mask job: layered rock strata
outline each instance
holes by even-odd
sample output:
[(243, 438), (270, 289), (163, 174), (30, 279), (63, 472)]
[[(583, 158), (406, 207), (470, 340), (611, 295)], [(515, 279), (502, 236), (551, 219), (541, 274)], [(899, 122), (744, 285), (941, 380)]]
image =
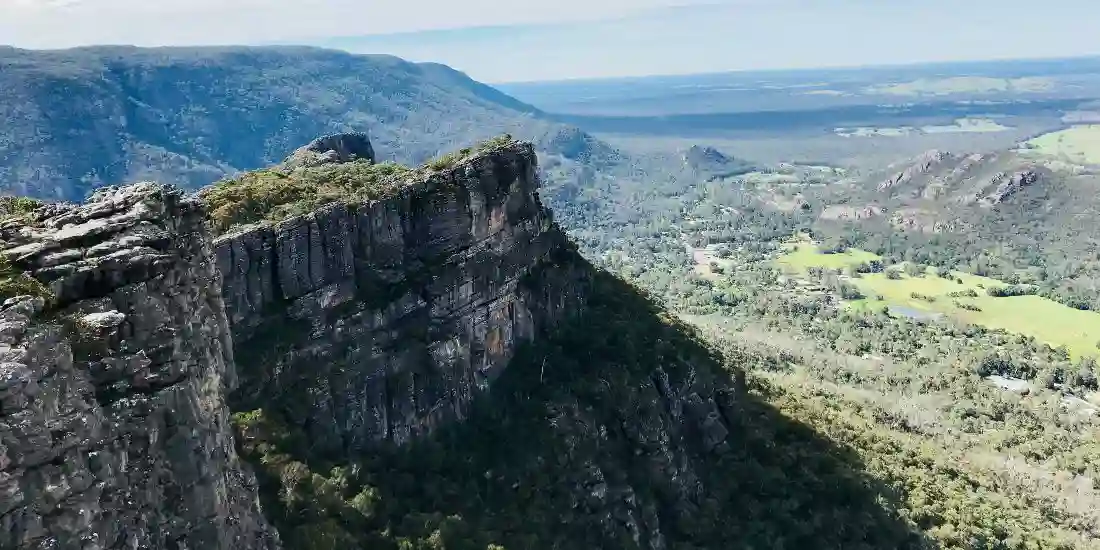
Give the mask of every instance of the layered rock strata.
[(242, 406), (276, 408), (293, 425), (305, 427), (315, 451), (339, 453), (362, 451), (381, 441), (403, 443), (447, 420), (462, 418), (472, 398), (505, 367), (518, 345), (579, 307), (584, 282), (570, 276), (532, 292), (520, 284), (523, 277), (569, 247), (538, 199), (535, 154), (529, 145), (514, 144), (458, 162), (453, 168), (425, 176), (388, 200), (359, 204), (335, 204), (310, 214), (219, 238), (215, 243), (217, 263), (224, 276), (223, 294), (233, 331), (238, 363), (246, 374), (239, 396)]
[(231, 341), (217, 273), (199, 204), (173, 189), (148, 183), (125, 188), (101, 190), (83, 206), (51, 206), (39, 210), (30, 221), (5, 223), (0, 230), (7, 260), (49, 286), (52, 296), (9, 298), (0, 315), (0, 549), (271, 549), (279, 544), (260, 511), (252, 475), (241, 466), (234, 445), (225, 398), (236, 383)]
[[(556, 260), (574, 253), (537, 198), (536, 158), (530, 145), (511, 143), (458, 161), (452, 168), (416, 176), (395, 197), (367, 203), (333, 204), (304, 216), (211, 239), (200, 200), (167, 186), (145, 184), (100, 190), (84, 205), (49, 205), (24, 218), (0, 224), (3, 260), (47, 286), (49, 296), (11, 298), (0, 308), (0, 548), (163, 549), (277, 549), (278, 537), (261, 514), (254, 477), (238, 459), (228, 421), (230, 394), (243, 407), (263, 406), (304, 427), (314, 450), (353, 454), (380, 442), (404, 443), (444, 422), (462, 419), (472, 399), (505, 368), (518, 345), (580, 308), (585, 278)], [(317, 152), (325, 162), (341, 162), (344, 142), (327, 142)], [(543, 285), (522, 284), (537, 269)]]

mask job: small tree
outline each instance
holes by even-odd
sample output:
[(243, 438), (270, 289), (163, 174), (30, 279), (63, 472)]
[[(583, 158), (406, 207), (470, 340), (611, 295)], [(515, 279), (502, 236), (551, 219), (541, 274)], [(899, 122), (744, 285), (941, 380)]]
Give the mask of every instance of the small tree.
[(926, 274), (926, 269), (924, 265), (914, 262), (906, 263), (905, 270), (908, 275), (912, 277), (922, 277)]
[(1096, 361), (1091, 357), (1086, 357), (1078, 362), (1077, 371), (1072, 381), (1073, 385), (1087, 390), (1094, 391), (1098, 389), (1098, 382), (1096, 374), (1097, 366)]
[(841, 298), (845, 300), (858, 300), (864, 298), (864, 296), (860, 290), (855, 285), (844, 283), (840, 283), (838, 288)]

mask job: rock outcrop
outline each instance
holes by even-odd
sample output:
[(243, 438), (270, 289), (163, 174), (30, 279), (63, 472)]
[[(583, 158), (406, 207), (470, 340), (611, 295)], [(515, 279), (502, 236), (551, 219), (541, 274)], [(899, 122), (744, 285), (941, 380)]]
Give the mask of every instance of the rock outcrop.
[[(211, 241), (200, 200), (170, 187), (147, 183), (98, 191), (85, 205), (49, 205), (23, 219), (0, 223), (2, 258), (49, 288), (49, 297), (18, 296), (3, 303), (0, 319), (0, 549), (267, 549), (280, 547), (278, 536), (261, 514), (255, 477), (238, 459), (228, 418), (230, 397), (243, 408), (263, 407), (304, 428), (314, 452), (353, 453), (383, 442), (402, 444), (444, 422), (463, 418), (470, 403), (505, 368), (519, 345), (581, 307), (586, 275), (557, 260), (575, 253), (538, 200), (535, 154), (529, 144), (508, 143), (463, 159), (449, 169), (416, 175), (395, 197), (367, 203), (339, 203), (271, 226), (255, 227)], [(291, 156), (305, 162), (337, 162), (372, 154), (368, 141), (341, 137), (315, 143)], [(522, 284), (538, 270), (540, 285)]]
[(919, 156), (900, 171), (893, 174), (888, 178), (878, 184), (877, 189), (883, 191), (896, 187), (908, 185), (924, 176), (936, 171), (942, 164), (958, 160), (955, 156), (947, 152), (935, 150), (931, 150)]
[(278, 547), (277, 537), (260, 512), (253, 476), (239, 462), (229, 424), (225, 396), (236, 384), (229, 329), (220, 292), (220, 281), (198, 203), (160, 185), (141, 184), (125, 188), (101, 190), (82, 206), (52, 206), (41, 209), (27, 222), (6, 222), (0, 229), (6, 259), (48, 285), (53, 295), (48, 301), (37, 297), (12, 297), (0, 309), (0, 528), (0, 549), (269, 549)]
[(239, 396), (242, 406), (276, 409), (293, 425), (306, 426), (311, 445), (322, 452), (355, 453), (385, 440), (400, 444), (448, 419), (462, 418), (472, 398), (503, 369), (519, 344), (579, 306), (583, 281), (563, 278), (561, 287), (540, 288), (534, 295), (519, 285), (524, 276), (566, 248), (567, 242), (537, 198), (536, 158), (531, 146), (514, 144), (474, 156), (406, 187), (397, 197), (372, 203), (332, 205), (307, 215), (219, 238), (215, 244), (218, 267), (224, 275), (223, 291), (240, 367), (246, 372)]
[(708, 182), (735, 176), (751, 171), (753, 167), (749, 164), (739, 159), (728, 156), (711, 146), (693, 145), (682, 152), (680, 159), (686, 169), (690, 170), (693, 175), (704, 179)]
[(986, 203), (990, 205), (995, 205), (1003, 202), (1026, 187), (1034, 184), (1040, 180), (1041, 176), (1039, 172), (1035, 170), (1021, 170), (1013, 173), (998, 173), (990, 180), (990, 184), (995, 187), (990, 193), (983, 198)]
[(347, 162), (357, 160), (375, 161), (375, 154), (368, 136), (364, 133), (343, 133), (323, 136), (296, 150), (283, 161), (283, 166), (288, 169), (293, 169), (301, 167), (311, 167), (326, 164)]

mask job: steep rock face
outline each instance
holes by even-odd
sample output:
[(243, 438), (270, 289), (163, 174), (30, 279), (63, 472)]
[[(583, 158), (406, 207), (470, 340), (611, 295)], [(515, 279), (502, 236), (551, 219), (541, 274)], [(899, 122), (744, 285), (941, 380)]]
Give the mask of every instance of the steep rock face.
[(219, 238), (215, 244), (218, 267), (224, 275), (223, 293), (244, 383), (237, 395), (241, 407), (274, 410), (293, 425), (304, 426), (313, 447), (321, 453), (356, 453), (382, 442), (404, 443), (448, 420), (463, 418), (473, 397), (502, 371), (520, 344), (580, 306), (584, 277), (563, 276), (533, 292), (519, 284), (524, 276), (562, 251), (568, 244), (538, 200), (535, 154), (530, 144), (514, 144), (467, 159), (408, 186), (397, 197), (370, 203), (332, 205), (301, 217)]
[(40, 209), (28, 220), (0, 225), (5, 259), (50, 286), (53, 298), (12, 298), (0, 310), (0, 504), (0, 548), (169, 549), (277, 549), (279, 541), (260, 513), (253, 476), (239, 464), (224, 399), (235, 383), (230, 334), (219, 289), (220, 283), (198, 203), (169, 188), (148, 183), (125, 188), (101, 190), (82, 206), (52, 206)]
[(13, 297), (0, 308), (0, 549), (62, 548), (277, 549), (283, 544), (262, 513), (257, 480), (237, 455), (229, 419), (230, 401), (244, 410), (261, 408), (302, 429), (312, 456), (348, 457), (413, 440), (470, 413), (472, 400), (505, 370), (522, 343), (548, 333), (563, 319), (581, 311), (592, 276), (538, 199), (535, 155), (530, 144), (507, 143), (464, 158), (448, 169), (416, 172), (394, 197), (367, 203), (339, 203), (269, 226), (253, 227), (211, 240), (200, 200), (167, 186), (145, 184), (100, 190), (84, 205), (48, 205), (23, 218), (0, 221), (0, 250), (5, 263), (43, 283), (47, 297)]

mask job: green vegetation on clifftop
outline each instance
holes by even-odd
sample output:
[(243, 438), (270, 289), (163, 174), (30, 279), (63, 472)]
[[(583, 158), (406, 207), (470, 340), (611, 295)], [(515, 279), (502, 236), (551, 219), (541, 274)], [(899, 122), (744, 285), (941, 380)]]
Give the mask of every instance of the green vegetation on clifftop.
[(207, 216), (215, 233), (224, 233), (236, 226), (267, 222), (275, 222), (312, 211), (326, 204), (338, 202), (360, 202), (385, 199), (405, 188), (422, 182), (433, 172), (451, 169), (460, 163), (505, 148), (519, 145), (507, 134), (483, 142), (472, 148), (466, 148), (431, 161), (415, 169), (391, 162), (373, 163), (363, 160), (287, 170), (280, 166), (246, 172), (234, 178), (220, 181), (200, 191), (200, 195), (206, 206)]
[(222, 234), (234, 226), (263, 222), (272, 222), (307, 213), (326, 204), (342, 201), (363, 201), (385, 198), (409, 183), (407, 177), (412, 170), (393, 163), (372, 164), (366, 160), (339, 164), (329, 164), (287, 172), (276, 168), (247, 172), (233, 179), (221, 181), (201, 191), (200, 195), (206, 204), (207, 214), (215, 231)]

